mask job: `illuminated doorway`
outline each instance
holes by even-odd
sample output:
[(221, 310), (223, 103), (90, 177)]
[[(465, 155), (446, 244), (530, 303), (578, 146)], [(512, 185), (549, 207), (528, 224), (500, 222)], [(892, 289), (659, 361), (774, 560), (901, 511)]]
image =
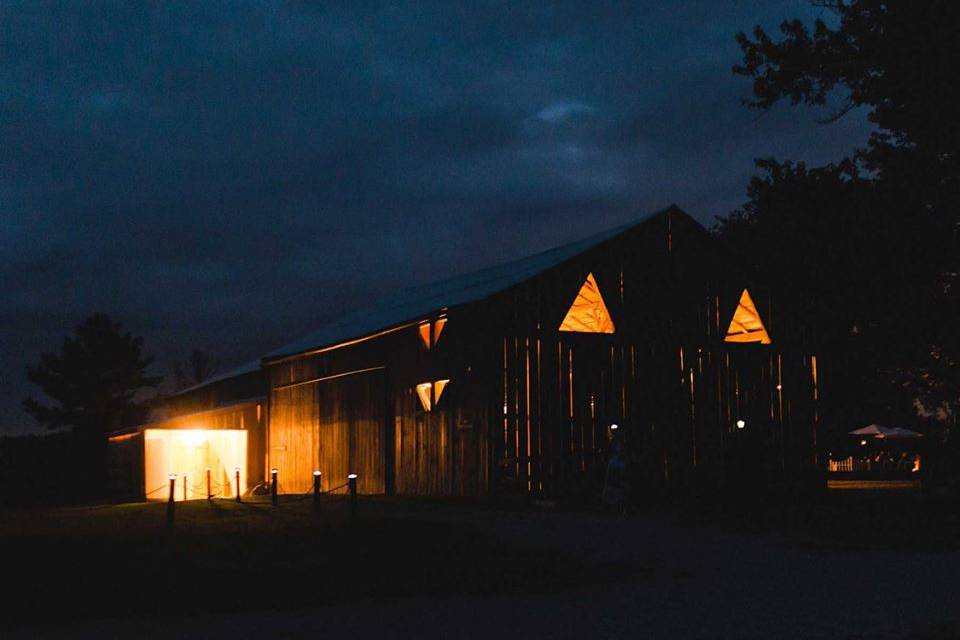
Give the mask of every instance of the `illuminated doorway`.
[(180, 501), (184, 499), (183, 485), (187, 486), (186, 499), (207, 498), (206, 469), (210, 469), (213, 496), (232, 497), (236, 495), (236, 468), (240, 470), (240, 492), (246, 491), (247, 475), (247, 432), (243, 430), (167, 429), (145, 429), (144, 434), (145, 490), (147, 499), (168, 500), (169, 474), (176, 474), (175, 500)]

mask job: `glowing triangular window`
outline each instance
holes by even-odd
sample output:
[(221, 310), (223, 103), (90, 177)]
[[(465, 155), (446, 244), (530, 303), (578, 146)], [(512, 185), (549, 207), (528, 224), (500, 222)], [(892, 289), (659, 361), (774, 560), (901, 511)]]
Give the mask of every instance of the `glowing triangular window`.
[(448, 319), (444, 316), (432, 322), (428, 321), (421, 322), (418, 329), (421, 340), (427, 350), (436, 345)]
[(604, 302), (593, 274), (589, 273), (586, 279), (558, 329), (561, 331), (591, 333), (614, 333), (615, 327), (607, 308)]
[(418, 329), (420, 337), (426, 349), (430, 349), (431, 344), (430, 339), (430, 322), (424, 322), (420, 324)]
[(444, 328), (447, 321), (446, 317), (440, 317), (434, 322), (433, 329), (433, 345), (435, 346), (439, 340)]
[(433, 383), (425, 382), (416, 385), (416, 390), (422, 406), (425, 412), (430, 412), (434, 406), (438, 403), (445, 387), (449, 381), (448, 379), (434, 381)]
[(744, 289), (727, 331), (725, 341), (735, 343), (752, 343), (771, 344), (771, 340), (765, 329), (755, 305), (747, 289)]

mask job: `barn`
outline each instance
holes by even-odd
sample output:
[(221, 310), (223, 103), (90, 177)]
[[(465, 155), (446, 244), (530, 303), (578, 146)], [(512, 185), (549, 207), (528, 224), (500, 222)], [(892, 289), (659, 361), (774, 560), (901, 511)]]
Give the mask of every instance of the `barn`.
[(163, 419), (111, 438), (112, 473), (119, 491), (148, 498), (170, 473), (188, 476), (186, 497), (196, 497), (201, 473), (212, 467), (217, 489), (226, 496), (236, 492), (235, 471), (242, 468), (239, 490), (247, 493), (277, 468), (281, 493), (309, 491), (314, 470), (321, 471), (324, 490), (341, 484), (348, 473), (357, 473), (360, 494), (474, 496), (513, 494), (591, 499), (599, 494), (611, 441), (622, 441), (638, 493), (653, 495), (685, 494), (729, 485), (732, 464), (748, 467), (770, 484), (788, 489), (810, 480), (820, 466), (816, 442), (820, 413), (818, 358), (804, 341), (802, 319), (777, 316), (775, 292), (739, 265), (707, 230), (675, 205), (627, 225), (506, 264), (401, 291), (340, 318), (229, 373), (177, 394), (165, 403)]

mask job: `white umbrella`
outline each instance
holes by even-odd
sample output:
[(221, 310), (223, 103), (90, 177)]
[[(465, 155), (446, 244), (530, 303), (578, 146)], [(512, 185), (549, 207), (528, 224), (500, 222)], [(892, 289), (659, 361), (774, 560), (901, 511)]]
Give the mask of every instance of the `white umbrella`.
[(865, 427), (848, 432), (850, 435), (865, 436), (869, 436), (882, 439), (911, 438), (924, 437), (920, 433), (897, 427), (887, 427), (876, 424), (872, 424)]
[(894, 427), (891, 431), (893, 432), (885, 437), (890, 438), (917, 438), (924, 437), (923, 434), (910, 430), (898, 427)]

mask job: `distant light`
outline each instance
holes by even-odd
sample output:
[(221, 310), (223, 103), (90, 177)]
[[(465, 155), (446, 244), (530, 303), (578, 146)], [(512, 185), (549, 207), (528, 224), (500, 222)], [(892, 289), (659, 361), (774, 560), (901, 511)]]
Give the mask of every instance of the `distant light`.
[(738, 429), (744, 429), (746, 424), (744, 420), (740, 419), (736, 421), (736, 425)]
[(782, 386), (783, 385), (779, 384), (775, 386), (778, 391), (782, 390)]
[(177, 477), (177, 475), (173, 473), (170, 473), (168, 477), (169, 480), (175, 480)]
[(355, 479), (358, 477), (356, 473), (352, 473), (348, 475), (348, 479)]
[(321, 474), (322, 473), (318, 470), (314, 470), (313, 472), (313, 476), (320, 476)]
[(276, 475), (278, 472), (277, 468), (272, 468), (271, 470), (271, 474), (274, 475)]
[(616, 423), (612, 423), (609, 427), (611, 431), (616, 431), (619, 427)]
[(867, 443), (868, 442), (864, 439), (860, 440), (860, 446), (865, 446)]

